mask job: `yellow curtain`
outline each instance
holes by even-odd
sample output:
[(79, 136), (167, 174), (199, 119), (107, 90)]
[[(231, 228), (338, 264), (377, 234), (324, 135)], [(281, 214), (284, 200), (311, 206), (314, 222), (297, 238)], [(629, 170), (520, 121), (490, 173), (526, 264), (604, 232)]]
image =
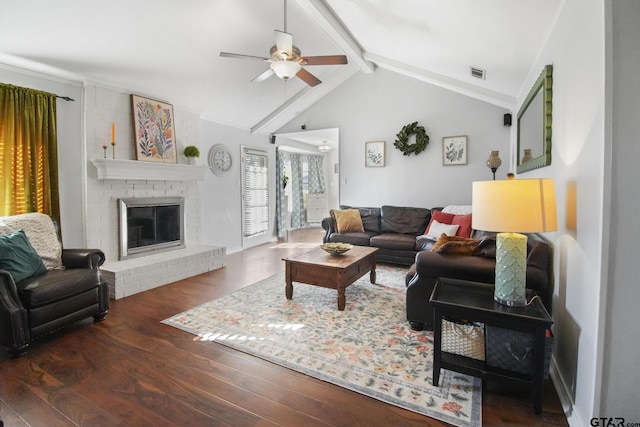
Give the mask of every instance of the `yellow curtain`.
[(47, 214), (59, 221), (58, 167), (57, 154), (56, 110), (56, 95), (45, 92), (0, 83), (0, 216), (13, 215), (30, 212), (39, 212)]

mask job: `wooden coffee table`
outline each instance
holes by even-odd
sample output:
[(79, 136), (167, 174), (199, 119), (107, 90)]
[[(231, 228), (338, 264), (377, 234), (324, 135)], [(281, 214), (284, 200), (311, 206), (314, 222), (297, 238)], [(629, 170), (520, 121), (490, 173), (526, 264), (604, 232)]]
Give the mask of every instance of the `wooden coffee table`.
[(285, 278), (286, 282), (285, 293), (287, 299), (293, 299), (293, 281), (337, 290), (338, 294), (337, 304), (339, 310), (345, 310), (345, 289), (368, 272), (370, 273), (370, 282), (375, 284), (376, 276), (376, 254), (378, 248), (355, 246), (350, 250), (342, 255), (331, 255), (319, 248), (283, 259), (285, 263)]

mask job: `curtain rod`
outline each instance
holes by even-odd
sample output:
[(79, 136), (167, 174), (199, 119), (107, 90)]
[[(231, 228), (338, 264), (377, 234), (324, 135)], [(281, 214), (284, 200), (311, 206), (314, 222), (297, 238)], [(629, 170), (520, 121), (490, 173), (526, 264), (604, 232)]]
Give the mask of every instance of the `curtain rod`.
[(66, 101), (75, 101), (75, 100), (71, 98), (66, 96), (62, 96), (56, 95), (56, 97), (62, 99)]

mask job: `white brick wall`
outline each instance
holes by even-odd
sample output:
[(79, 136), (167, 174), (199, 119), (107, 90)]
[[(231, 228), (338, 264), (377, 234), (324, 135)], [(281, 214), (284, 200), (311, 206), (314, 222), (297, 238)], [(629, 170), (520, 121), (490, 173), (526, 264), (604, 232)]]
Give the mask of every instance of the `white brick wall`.
[(114, 262), (107, 262), (101, 267), (102, 273), (109, 283), (110, 297), (114, 299), (118, 299), (151, 289), (189, 277), (207, 272), (224, 266), (225, 248), (200, 245), (194, 245), (185, 249), (155, 254), (143, 257)]
[[(118, 260), (118, 199), (140, 197), (185, 197), (185, 242), (188, 246), (200, 243), (200, 192), (198, 182), (192, 181), (98, 180), (90, 159), (103, 157), (103, 135), (107, 140), (107, 157), (112, 157), (111, 136), (111, 123), (115, 123), (116, 133), (115, 158), (120, 159), (135, 160), (133, 121), (131, 110), (131, 94), (119, 92), (104, 87), (87, 85), (86, 90), (86, 123), (88, 171), (86, 202), (87, 246), (100, 248), (105, 252), (108, 261)], [(199, 129), (197, 114), (174, 109), (178, 152), (181, 153), (184, 146), (198, 143)], [(186, 163), (181, 154), (178, 162)]]
[[(91, 159), (104, 157), (103, 138), (106, 137), (108, 158), (112, 158), (111, 133), (111, 123), (115, 124), (116, 132), (115, 159), (135, 160), (133, 121), (130, 93), (125, 93), (95, 85), (86, 85), (86, 148), (88, 175), (86, 193), (86, 219), (87, 247), (101, 248), (105, 253), (110, 270), (104, 269), (106, 277), (115, 279), (112, 297), (118, 298), (222, 266), (222, 260), (208, 258), (199, 265), (193, 260), (195, 255), (188, 252), (192, 246), (197, 247), (200, 243), (200, 184), (195, 181), (98, 180)], [(185, 241), (187, 251), (174, 269), (150, 259), (138, 273), (132, 273), (127, 266), (130, 261), (123, 261), (123, 267), (117, 266), (119, 249), (118, 234), (118, 199), (141, 197), (185, 197)], [(199, 135), (199, 118), (197, 114), (174, 108), (178, 162), (187, 163), (181, 153), (185, 145), (198, 145)], [(126, 282), (125, 288), (120, 289), (120, 283), (129, 275), (139, 275)], [(133, 259), (134, 264), (144, 263), (144, 258)], [(203, 254), (211, 253), (211, 248), (201, 248)], [(222, 249), (224, 259), (224, 248), (215, 248), (216, 255)]]

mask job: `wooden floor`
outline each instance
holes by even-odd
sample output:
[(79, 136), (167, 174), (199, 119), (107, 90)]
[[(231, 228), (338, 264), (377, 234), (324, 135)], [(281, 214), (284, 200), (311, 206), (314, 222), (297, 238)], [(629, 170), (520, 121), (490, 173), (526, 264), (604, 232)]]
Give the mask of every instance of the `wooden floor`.
[[(113, 302), (105, 321), (95, 325), (88, 319), (33, 344), (26, 356), (11, 360), (4, 349), (0, 349), (0, 415), (6, 426), (269, 426), (279, 425), (294, 426), (441, 426), (446, 424), (381, 402), (284, 368), (215, 343), (195, 341), (192, 335), (160, 323), (165, 318), (263, 279), (283, 270), (282, 257), (302, 251), (305, 242), (320, 243), (321, 230), (313, 229), (290, 233), (287, 243), (265, 245), (227, 256), (224, 268)], [(542, 416), (534, 416), (529, 391), (485, 383), (483, 394), (483, 425), (568, 425), (551, 380), (547, 381)]]

